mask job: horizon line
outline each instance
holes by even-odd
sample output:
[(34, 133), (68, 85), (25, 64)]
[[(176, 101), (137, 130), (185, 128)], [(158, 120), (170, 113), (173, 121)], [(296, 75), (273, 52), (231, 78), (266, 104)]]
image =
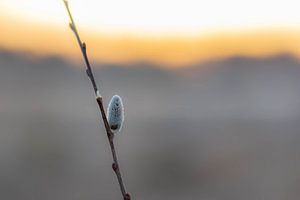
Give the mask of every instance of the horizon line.
[[(235, 56), (262, 57), (266, 57), (278, 54), (287, 53), (297, 58), (300, 58), (300, 30), (286, 28), (267, 28), (244, 30), (237, 30), (186, 36), (180, 35), (165, 35), (157, 36), (134, 34), (126, 34), (116, 33), (112, 34), (96, 32), (89, 30), (80, 30), (82, 37), (86, 43), (90, 60), (102, 63), (123, 63), (146, 62), (169, 68), (178, 68), (211, 60), (221, 59)], [(38, 24), (15, 21), (12, 19), (5, 19), (0, 17), (0, 21), (4, 30), (0, 39), (0, 48), (16, 51), (21, 51), (30, 52), (39, 56), (52, 55), (58, 55), (70, 60), (77, 60), (81, 58), (76, 42), (67, 24), (64, 27), (45, 24)]]

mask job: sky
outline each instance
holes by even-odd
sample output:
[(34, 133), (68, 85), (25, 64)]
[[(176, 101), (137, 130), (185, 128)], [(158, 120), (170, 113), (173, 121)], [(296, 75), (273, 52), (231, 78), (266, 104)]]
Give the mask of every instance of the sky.
[[(261, 57), (282, 53), (290, 53), (300, 58), (300, 12), (298, 12), (300, 5), (296, 0), (254, 0), (250, 1), (234, 0), (223, 1), (219, 0), (204, 1), (200, 0), (153, 0), (149, 1), (139, 0), (113, 0), (109, 1), (97, 0), (69, 0), (70, 6), (80, 32), (89, 47), (89, 53), (92, 59), (101, 62), (121, 63), (128, 62), (151, 62), (171, 67), (182, 66), (205, 61), (239, 55)], [(45, 0), (41, 1), (35, 0), (0, 0), (0, 24), (3, 29), (0, 40), (0, 48), (18, 51), (28, 51), (40, 55), (54, 55), (63, 56), (69, 59), (78, 59), (79, 52), (72, 34), (67, 26), (68, 18), (62, 0)]]

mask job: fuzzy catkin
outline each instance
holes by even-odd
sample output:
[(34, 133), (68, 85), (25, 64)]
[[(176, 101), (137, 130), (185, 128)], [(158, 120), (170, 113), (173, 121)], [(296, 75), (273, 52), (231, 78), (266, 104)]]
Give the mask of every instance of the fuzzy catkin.
[(107, 114), (108, 122), (110, 127), (113, 132), (119, 132), (121, 129), (123, 124), (124, 118), (124, 109), (122, 100), (120, 96), (116, 95), (114, 95), (110, 101), (110, 102), (107, 109)]

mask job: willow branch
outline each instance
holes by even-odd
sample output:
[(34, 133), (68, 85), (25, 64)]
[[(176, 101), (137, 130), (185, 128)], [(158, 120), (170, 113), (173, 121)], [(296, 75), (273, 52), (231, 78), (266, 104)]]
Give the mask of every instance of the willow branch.
[(63, 0), (65, 6), (69, 16), (70, 20), (69, 26), (70, 28), (73, 32), (76, 38), (85, 62), (86, 66), (86, 72), (91, 82), (96, 96), (96, 100), (98, 104), (101, 114), (109, 142), (112, 155), (113, 161), (112, 167), (118, 180), (119, 186), (124, 200), (129, 200), (131, 199), (130, 194), (126, 192), (123, 180), (121, 174), (117, 157), (117, 155), (114, 144), (113, 135), (113, 134), (108, 123), (103, 104), (103, 100), (101, 96), (94, 78), (93, 72), (88, 59), (86, 48), (86, 44), (82, 41), (80, 37), (73, 18), (70, 10), (69, 5), (67, 0)]

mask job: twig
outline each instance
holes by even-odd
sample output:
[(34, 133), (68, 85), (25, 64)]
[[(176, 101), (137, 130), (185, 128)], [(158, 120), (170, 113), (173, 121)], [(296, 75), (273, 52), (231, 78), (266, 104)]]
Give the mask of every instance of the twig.
[(94, 77), (89, 61), (86, 50), (86, 43), (82, 42), (75, 24), (70, 10), (69, 5), (67, 0), (63, 0), (65, 6), (67, 10), (70, 20), (69, 26), (75, 35), (85, 62), (86, 66), (87, 67), (86, 72), (91, 81), (96, 96), (96, 100), (98, 104), (102, 117), (105, 127), (113, 159), (113, 162), (112, 167), (117, 177), (121, 192), (124, 200), (129, 200), (131, 199), (130, 194), (126, 192), (124, 184), (122, 178), (117, 158), (117, 154), (115, 149), (113, 137), (113, 134), (108, 123), (103, 104), (102, 96), (101, 96), (96, 83)]

